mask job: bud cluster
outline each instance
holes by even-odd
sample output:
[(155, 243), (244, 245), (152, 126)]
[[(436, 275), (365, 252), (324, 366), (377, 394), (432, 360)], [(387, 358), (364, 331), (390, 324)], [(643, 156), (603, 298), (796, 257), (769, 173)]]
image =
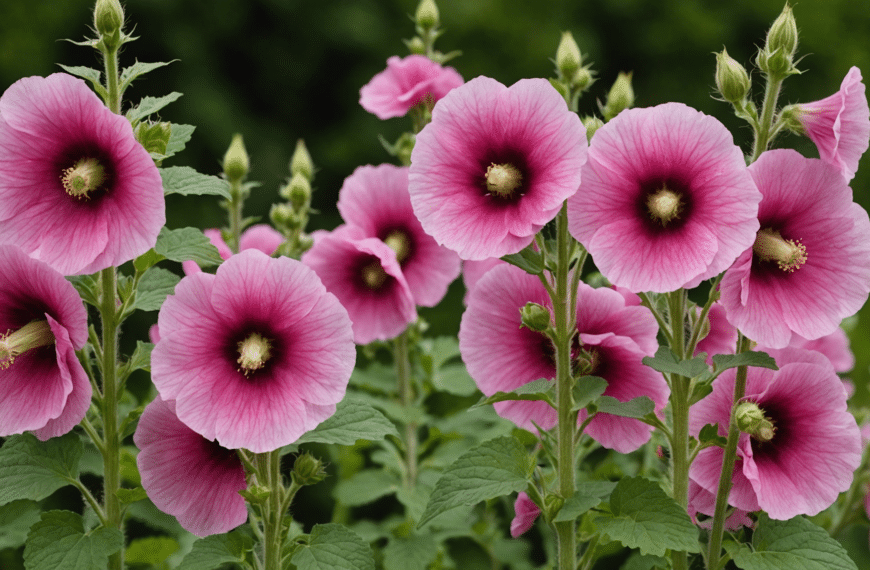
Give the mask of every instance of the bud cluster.
[(776, 18), (768, 32), (764, 47), (759, 50), (756, 61), (758, 67), (769, 76), (781, 79), (789, 75), (800, 73), (795, 67), (793, 61), (798, 45), (798, 32), (795, 19), (790, 6), (786, 3), (781, 14)]
[(273, 205), (270, 211), (270, 218), (275, 227), (288, 239), (279, 249), (279, 253), (293, 257), (297, 257), (310, 248), (313, 243), (310, 237), (303, 234), (308, 221), (311, 208), (311, 197), (312, 189), (311, 184), (314, 174), (314, 167), (313, 162), (303, 140), (299, 139), (289, 164), (291, 178), (279, 191), (280, 196), (288, 202)]

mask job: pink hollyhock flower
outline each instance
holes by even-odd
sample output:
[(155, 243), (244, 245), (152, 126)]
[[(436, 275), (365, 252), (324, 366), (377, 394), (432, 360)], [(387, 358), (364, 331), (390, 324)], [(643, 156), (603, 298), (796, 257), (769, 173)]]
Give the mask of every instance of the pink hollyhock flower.
[(158, 320), (160, 340), (152, 351), (152, 378), (163, 399), (175, 401), (177, 417), (198, 434), (229, 449), (245, 448), (259, 454), (290, 444), (334, 413), (336, 403), (343, 398), (355, 358), (350, 321), (335, 296), (327, 292), (312, 270), (290, 258), (271, 258), (256, 249), (248, 249), (226, 260), (214, 274), (198, 273), (184, 277), (160, 309)]
[[(699, 521), (697, 516), (699, 513), (713, 518), (715, 511), (715, 503), (716, 495), (708, 491), (696, 483), (692, 480), (689, 481), (688, 506), (688, 513), (694, 523), (700, 527), (708, 530), (712, 530), (712, 519), (702, 520)], [(747, 512), (736, 508), (725, 519), (724, 527), (727, 531), (734, 532), (744, 526), (754, 528), (754, 522), (749, 517)]]
[(870, 222), (866, 211), (852, 201), (852, 192), (836, 169), (821, 160), (805, 158), (793, 150), (782, 149), (764, 152), (748, 169), (764, 197), (759, 207), (760, 229), (753, 245), (744, 251), (722, 279), (720, 301), (727, 311), (729, 321), (749, 337), (768, 348), (786, 347), (795, 333), (810, 340), (834, 333), (842, 319), (855, 313), (866, 301), (870, 292)]
[[(491, 395), (498, 391), (510, 391), (539, 378), (555, 378), (556, 370), (552, 342), (542, 333), (521, 327), (520, 309), (530, 301), (551, 308), (549, 297), (538, 278), (506, 263), (491, 269), (471, 291), (468, 307), (462, 318), (459, 335), (460, 351), (470, 374), (484, 394)], [(610, 383), (604, 394), (624, 402), (638, 396), (648, 396), (655, 402), (657, 410), (661, 410), (667, 401), (669, 390), (661, 374), (642, 364), (642, 357), (653, 355), (658, 347), (656, 336), (658, 328), (653, 316), (645, 307), (627, 306), (621, 294), (608, 288), (594, 289), (580, 282), (577, 300), (577, 345), (572, 356), (574, 363), (579, 363), (581, 348), (591, 355), (592, 374), (602, 377)], [(588, 425), (585, 432), (603, 446), (625, 453), (636, 449), (648, 441), (652, 427), (637, 420), (600, 413)], [(538, 401), (507, 401), (494, 404), (497, 413), (525, 429), (534, 430), (536, 424), (546, 431), (556, 424), (556, 412), (546, 403)], [(586, 419), (584, 411), (578, 421)]]
[(469, 295), (471, 291), (477, 283), (489, 270), (498, 265), (507, 263), (498, 258), (489, 258), (481, 260), (466, 260), (462, 262), (462, 269), (463, 283), (466, 290), (463, 301), (467, 307)]
[[(267, 224), (257, 224), (246, 229), (240, 236), (240, 251), (248, 249), (256, 249), (271, 256), (284, 241), (284, 236)], [(232, 251), (222, 237), (221, 230), (213, 228), (203, 230), (203, 232), (210, 241), (218, 250), (220, 257), (225, 260), (232, 256)], [(194, 260), (182, 261), (183, 270), (186, 275), (202, 271)]]
[(517, 538), (529, 530), (533, 525), (538, 516), (540, 515), (541, 511), (537, 504), (524, 492), (519, 492), (514, 506), (515, 510), (515, 516), (510, 525), (510, 530), (512, 538)]
[(344, 182), (339, 194), (338, 209), (346, 223), (359, 229), (366, 238), (378, 238), (392, 248), (413, 296), (416, 305), (430, 307), (437, 305), (445, 295), (450, 284), (460, 273), (460, 260), (454, 252), (438, 245), (432, 237), (427, 234), (414, 214), (408, 191), (408, 168), (386, 164), (376, 166), (363, 166), (358, 168)]
[(341, 226), (331, 233), (315, 237), (314, 246), (302, 256), (302, 261), (317, 273), (327, 290), (334, 294), (347, 310), (353, 324), (354, 341), (358, 344), (367, 344), (375, 340), (387, 340), (398, 336), (417, 316), (413, 295), (406, 281), (394, 251), (379, 239), (366, 237), (363, 231), (353, 226)]
[(431, 122), (417, 136), (410, 169), (410, 191), (413, 208), (423, 227), (438, 243), (455, 251), (464, 259), (478, 260), (518, 252), (532, 241), (534, 235), (557, 214), (564, 200), (576, 192), (580, 182), (580, 170), (586, 159), (587, 140), (580, 118), (568, 109), (562, 96), (544, 79), (523, 79), (509, 88), (488, 77), (478, 77), (451, 92), (435, 106)]
[(92, 391), (90, 382), (75, 353), (87, 342), (87, 312), (75, 288), (59, 273), (44, 262), (29, 257), (16, 247), (3, 245), (0, 249), (0, 362), (3, 385), (0, 395), (0, 437), (31, 431), (41, 440), (65, 434), (81, 421), (90, 406)]
[(165, 401), (158, 395), (145, 409), (140, 418), (133, 440), (140, 450), (137, 459), (143, 487), (157, 508), (177, 518), (182, 527), (200, 537), (227, 532), (247, 521), (246, 501), (237, 492), (247, 488), (244, 469), (237, 453), (201, 436), (179, 420), (175, 412), (175, 401)]
[(711, 307), (708, 313), (709, 327), (709, 331), (697, 344), (695, 351), (695, 355), (702, 352), (707, 354), (706, 362), (711, 365), (713, 364), (712, 356), (716, 354), (734, 354), (736, 349), (737, 335), (737, 329), (728, 321), (724, 307), (719, 302), (714, 302)]
[[(861, 459), (861, 436), (854, 417), (847, 411), (845, 394), (840, 381), (828, 360), (817, 352), (789, 348), (781, 354), (778, 371), (749, 367), (744, 401), (756, 403), (773, 427), (759, 435), (740, 434), (729, 504), (745, 511), (765, 510), (773, 519), (786, 520), (801, 514), (814, 515), (832, 504), (840, 492), (848, 490)], [(697, 436), (705, 424), (718, 424), (719, 435), (727, 434), (736, 369), (726, 371), (714, 381), (712, 393), (690, 409), (690, 432)], [(690, 468), (690, 478), (709, 492), (716, 493), (724, 449), (712, 447), (701, 451)]]
[(371, 81), (360, 89), (360, 103), (363, 108), (383, 120), (390, 118), (403, 116), (414, 106), (431, 99), (431, 105), (445, 96), (450, 90), (463, 84), (463, 78), (453, 67), (444, 67), (421, 55), (410, 55), (404, 58), (394, 56), (387, 59), (387, 69), (373, 77)]
[(162, 180), (149, 154), (136, 140), (129, 122), (123, 116), (112, 114), (81, 79), (59, 73), (46, 78), (30, 77), (16, 81), (0, 98), (0, 243), (13, 243), (30, 256), (45, 262), (64, 275), (87, 274), (124, 263), (144, 253), (154, 245), (165, 220)]
[(817, 146), (821, 159), (837, 168), (848, 183), (854, 177), (861, 157), (870, 145), (870, 113), (860, 70), (856, 67), (852, 67), (843, 80), (839, 92), (817, 102), (796, 105), (794, 115), (802, 126), (806, 134)]
[(669, 103), (650, 108), (626, 110), (595, 132), (589, 151), (589, 160), (583, 170), (581, 189), (568, 200), (569, 230), (586, 247), (602, 274), (615, 285), (638, 291), (670, 292), (683, 287), (691, 288), (727, 269), (742, 251), (751, 246), (758, 228), (757, 207), (761, 197), (746, 169), (743, 154), (735, 144), (729, 131), (717, 120), (679, 103)]

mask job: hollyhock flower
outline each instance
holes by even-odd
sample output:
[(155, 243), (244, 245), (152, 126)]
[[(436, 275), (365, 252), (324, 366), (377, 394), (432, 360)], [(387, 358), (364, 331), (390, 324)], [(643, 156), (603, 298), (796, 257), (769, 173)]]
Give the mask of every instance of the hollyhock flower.
[(529, 530), (533, 525), (538, 516), (540, 515), (541, 511), (537, 504), (524, 492), (519, 492), (514, 506), (515, 510), (515, 516), (511, 522), (510, 529), (512, 538), (517, 538)]
[(432, 237), (425, 233), (413, 211), (408, 190), (408, 168), (387, 164), (376, 166), (363, 166), (358, 168), (344, 182), (339, 194), (338, 209), (345, 222), (360, 229), (365, 237), (380, 239), (394, 250), (403, 275), (411, 291), (416, 305), (429, 307), (437, 305), (444, 296), (450, 283), (458, 276), (460, 269), (460, 260), (454, 252), (438, 245)]
[(154, 245), (165, 220), (162, 180), (149, 154), (136, 140), (129, 122), (124, 117), (110, 112), (81, 79), (59, 73), (46, 78), (30, 77), (16, 81), (0, 98), (0, 242), (17, 245), (30, 256), (45, 262), (64, 275), (87, 274), (124, 263), (144, 253)]
[[(765, 510), (773, 519), (786, 520), (801, 514), (814, 515), (832, 504), (840, 492), (850, 488), (854, 471), (861, 462), (861, 436), (854, 417), (847, 411), (845, 393), (829, 361), (820, 353), (798, 349), (788, 349), (781, 354), (778, 371), (749, 367), (744, 402), (754, 403), (767, 423), (751, 435), (743, 432), (740, 436), (729, 504), (745, 511)], [(690, 409), (690, 432), (697, 436), (705, 424), (718, 424), (719, 435), (727, 435), (736, 370), (726, 371), (713, 382), (713, 392)], [(724, 449), (717, 447), (701, 450), (690, 469), (690, 478), (709, 492), (716, 493)]]
[(516, 253), (531, 242), (535, 234), (556, 215), (565, 199), (578, 190), (581, 168), (586, 159), (587, 138), (579, 117), (568, 109), (562, 96), (544, 79), (523, 79), (509, 88), (488, 77), (478, 77), (451, 92), (435, 106), (431, 122), (417, 136), (411, 159), (409, 188), (414, 211), (425, 230), (440, 244), (457, 252), (461, 258), (476, 260)]
[[(459, 335), (460, 351), (470, 374), (484, 394), (491, 395), (498, 391), (510, 391), (539, 378), (555, 378), (556, 370), (552, 342), (542, 333), (521, 327), (520, 309), (530, 301), (551, 308), (549, 296), (538, 278), (506, 263), (491, 269), (472, 290), (468, 307), (462, 318)], [(604, 394), (624, 402), (638, 396), (650, 396), (659, 411), (663, 408), (669, 395), (668, 387), (660, 374), (642, 364), (642, 357), (653, 355), (658, 347), (656, 336), (658, 328), (653, 316), (645, 307), (627, 306), (619, 293), (608, 288), (594, 289), (580, 282), (577, 299), (577, 344), (572, 352), (574, 364), (580, 364), (581, 349), (587, 352), (593, 375), (603, 377), (609, 384)], [(652, 427), (637, 420), (600, 413), (587, 425), (586, 432), (603, 446), (625, 453), (636, 449), (648, 441)], [(533, 430), (536, 424), (546, 431), (556, 424), (556, 412), (546, 403), (538, 401), (507, 401), (494, 404), (497, 413), (525, 429)], [(586, 418), (584, 410), (578, 421)]]
[(143, 411), (134, 435), (134, 442), (140, 450), (137, 459), (143, 487), (154, 504), (161, 510), (177, 518), (182, 527), (200, 537), (227, 532), (247, 521), (246, 501), (237, 492), (247, 488), (244, 468), (236, 452), (225, 448), (197, 433), (179, 420), (175, 412), (175, 401), (165, 401), (158, 395)]
[(839, 91), (823, 100), (794, 106), (794, 116), (800, 123), (805, 133), (817, 146), (821, 159), (837, 168), (848, 183), (853, 178), (857, 170), (860, 158), (870, 145), (870, 113), (860, 70), (856, 67), (852, 67), (843, 80)]
[(476, 284), (489, 270), (498, 265), (507, 263), (498, 258), (489, 258), (481, 260), (464, 260), (462, 263), (462, 271), (463, 283), (466, 289), (463, 302), (467, 306), (470, 293)]
[(835, 168), (818, 159), (808, 159), (792, 150), (768, 150), (748, 169), (764, 197), (759, 207), (760, 228), (753, 244), (744, 251), (721, 280), (721, 301), (727, 312), (729, 321), (749, 337), (766, 347), (779, 348), (787, 346), (794, 333), (811, 340), (833, 333), (843, 318), (850, 316), (863, 306), (870, 292), (870, 222), (866, 211), (852, 201), (852, 192)]
[[(689, 481), (688, 502), (688, 513), (695, 524), (702, 528), (709, 530), (712, 528), (712, 519), (702, 520), (698, 520), (697, 516), (699, 513), (713, 518), (715, 511), (715, 503), (716, 495), (708, 491), (696, 483), (692, 480)], [(727, 531), (734, 532), (744, 526), (754, 528), (754, 522), (749, 517), (747, 512), (736, 508), (725, 518), (724, 527)]]
[(45, 263), (28, 256), (16, 247), (3, 245), (0, 249), (0, 360), (0, 375), (4, 384), (0, 393), (0, 437), (31, 431), (42, 441), (67, 433), (82, 420), (90, 405), (92, 390), (90, 382), (75, 353), (87, 340), (87, 312), (75, 288), (59, 273)]
[(758, 228), (757, 207), (761, 197), (747, 172), (742, 151), (734, 144), (730, 132), (717, 120), (679, 103), (669, 103), (650, 108), (626, 110), (595, 132), (589, 151), (589, 160), (583, 170), (581, 189), (568, 200), (569, 230), (588, 250), (602, 274), (615, 285), (638, 291), (670, 292), (683, 287), (691, 288), (727, 269), (742, 251), (751, 246)]
[(161, 308), (158, 318), (160, 340), (152, 351), (152, 378), (164, 400), (175, 400), (177, 417), (197, 433), (230, 449), (245, 448), (259, 454), (290, 444), (334, 413), (336, 404), (343, 398), (355, 358), (350, 321), (335, 296), (328, 293), (311, 269), (290, 258), (271, 258), (256, 249), (248, 249), (226, 260), (214, 274), (198, 273), (184, 277)]
[[(267, 224), (259, 224), (248, 227), (240, 236), (240, 251), (248, 249), (256, 249), (268, 255), (272, 255), (284, 240), (284, 236)], [(210, 241), (218, 250), (220, 257), (225, 260), (232, 256), (232, 251), (222, 237), (221, 230), (213, 228), (203, 230), (203, 232)], [(201, 271), (199, 265), (192, 260), (182, 262), (183, 272), (187, 275)]]
[(334, 294), (347, 310), (353, 324), (354, 341), (358, 344), (367, 344), (375, 340), (387, 340), (398, 336), (417, 316), (413, 296), (401, 269), (394, 250), (377, 238), (366, 237), (363, 231), (353, 226), (341, 226), (329, 234), (316, 236), (314, 246), (302, 256), (302, 261), (317, 273), (327, 290)]
[(728, 321), (725, 309), (720, 303), (714, 302), (711, 306), (707, 316), (709, 323), (709, 332), (697, 342), (695, 355), (703, 352), (707, 354), (706, 362), (711, 365), (713, 364), (712, 356), (716, 354), (734, 354), (736, 349), (737, 335), (737, 329)]
[(371, 81), (360, 89), (360, 103), (363, 108), (383, 120), (390, 118), (403, 116), (414, 106), (430, 99), (432, 104), (445, 96), (452, 89), (463, 84), (463, 78), (453, 67), (444, 67), (422, 55), (410, 55), (404, 58), (394, 56), (387, 59), (387, 69), (373, 77)]

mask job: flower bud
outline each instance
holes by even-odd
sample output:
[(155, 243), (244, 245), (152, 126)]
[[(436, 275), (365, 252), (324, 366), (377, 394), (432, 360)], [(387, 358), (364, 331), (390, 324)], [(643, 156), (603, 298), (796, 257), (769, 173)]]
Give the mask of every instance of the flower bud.
[(781, 13), (774, 22), (769, 30), (767, 35), (765, 49), (771, 53), (779, 50), (791, 60), (796, 51), (798, 43), (798, 31), (791, 7), (786, 3)]
[(600, 118), (593, 116), (587, 116), (583, 117), (582, 121), (586, 129), (587, 140), (590, 142), (594, 134), (600, 127), (604, 126), (604, 122)]
[(135, 130), (135, 136), (139, 143), (150, 153), (164, 155), (171, 135), (171, 123), (165, 122), (151, 123), (146, 121), (138, 124)]
[(306, 452), (299, 455), (295, 460), (292, 475), (295, 482), (301, 485), (313, 485), (322, 481), (327, 475), (323, 467), (322, 462)]
[(416, 36), (410, 40), (404, 40), (411, 54), (421, 55), (425, 54), (426, 49), (423, 40), (419, 37)]
[(554, 494), (548, 494), (544, 499), (544, 506), (543, 510), (548, 521), (552, 521), (555, 516), (557, 515), (564, 505), (565, 501), (562, 497)]
[(617, 116), (622, 111), (633, 106), (635, 97), (631, 82), (633, 72), (626, 73), (620, 72), (608, 95), (607, 102), (603, 110), (605, 122)]
[(272, 204), (269, 215), (272, 222), (277, 228), (284, 228), (289, 226), (295, 214), (294, 210), (287, 204)]
[(223, 169), (227, 179), (231, 182), (240, 182), (246, 175), (249, 169), (250, 164), (249, 157), (246, 151), (241, 134), (235, 134), (229, 147), (224, 157), (223, 165)]
[(545, 331), (550, 327), (551, 316), (548, 308), (533, 302), (529, 302), (520, 310), (521, 314), (522, 325), (532, 330), (540, 332)]
[(747, 401), (739, 403), (735, 411), (735, 418), (738, 429), (742, 432), (746, 433), (760, 441), (769, 441), (774, 437), (775, 428), (773, 424), (765, 415), (763, 410), (755, 402)]
[(439, 11), (434, 1), (435, 0), (421, 0), (421, 1), (416, 10), (415, 19), (417, 25), (424, 30), (429, 30), (437, 27), (440, 23), (439, 16)]
[(303, 175), (308, 181), (313, 181), (314, 167), (312, 159), (308, 151), (303, 139), (298, 139), (295, 149), (290, 161), (290, 171), (292, 176), (299, 174)]
[(575, 74), (581, 67), (582, 59), (579, 48), (571, 33), (572, 32), (563, 32), (562, 37), (556, 52), (556, 65), (559, 72), (563, 78), (573, 78)]
[(124, 12), (119, 0), (97, 0), (94, 10), (94, 27), (100, 35), (104, 41), (110, 38), (116, 42), (119, 38), (124, 19)]
[(309, 181), (303, 174), (297, 173), (285, 187), (281, 189), (280, 194), (283, 198), (289, 200), (294, 209), (298, 211), (302, 209), (310, 204), (311, 188)]
[(717, 55), (715, 78), (718, 91), (726, 101), (733, 103), (737, 103), (745, 99), (749, 91), (751, 85), (748, 73), (742, 65), (727, 54), (727, 50), (723, 49), (723, 51)]
[(591, 85), (592, 81), (592, 74), (587, 67), (580, 67), (574, 74), (570, 81), (571, 86), (578, 91), (583, 91)]

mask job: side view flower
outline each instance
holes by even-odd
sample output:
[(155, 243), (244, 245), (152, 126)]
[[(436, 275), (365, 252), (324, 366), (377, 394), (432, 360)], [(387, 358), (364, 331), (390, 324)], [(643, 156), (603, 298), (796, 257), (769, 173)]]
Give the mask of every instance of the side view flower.
[(390, 57), (387, 62), (387, 68), (373, 77), (371, 81), (360, 89), (360, 104), (367, 111), (374, 114), (382, 120), (405, 115), (413, 107), (429, 99), (432, 105), (441, 99), (452, 89), (462, 85), (463, 80), (460, 74), (452, 67), (444, 67), (422, 55), (410, 55), (404, 58)]

